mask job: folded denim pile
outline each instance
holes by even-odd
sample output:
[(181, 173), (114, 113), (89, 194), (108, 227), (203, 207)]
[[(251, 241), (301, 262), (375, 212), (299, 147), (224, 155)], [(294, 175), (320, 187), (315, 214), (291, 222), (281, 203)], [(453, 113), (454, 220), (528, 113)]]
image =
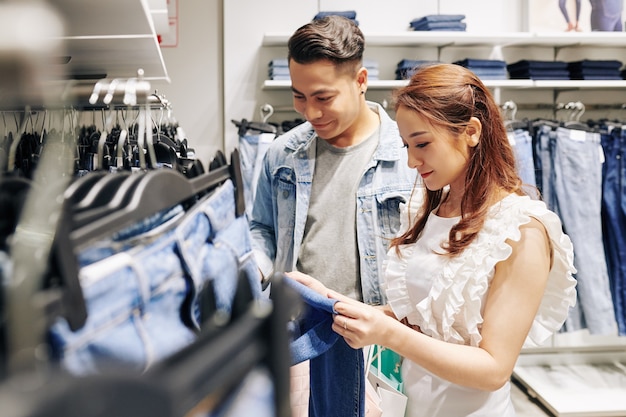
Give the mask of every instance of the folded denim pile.
[(268, 75), (269, 79), (274, 80), (290, 80), (290, 77), (288, 64), (288, 60), (285, 58), (283, 59), (273, 59), (269, 62), (268, 67)]
[(545, 80), (570, 80), (570, 73), (568, 69), (568, 63), (563, 61), (552, 61), (530, 60), (521, 60), (514, 63), (506, 65), (511, 79), (522, 79)]
[(316, 14), (313, 19), (314, 20), (320, 19), (324, 17), (332, 15), (336, 15), (341, 16), (353, 21), (358, 27), (359, 23), (357, 19), (356, 21), (356, 11), (352, 10), (347, 10), (345, 11), (321, 11)]
[(617, 60), (593, 60), (585, 59), (580, 61), (568, 62), (568, 69), (570, 73), (570, 78), (574, 80), (619, 80), (624, 79), (620, 70), (622, 66), (622, 62)]
[(367, 69), (368, 73), (368, 79), (371, 80), (380, 80), (379, 76), (380, 74), (379, 69), (379, 65), (378, 61), (369, 59), (364, 59), (363, 62), (363, 66)]
[(459, 14), (437, 14), (435, 15), (427, 15), (414, 19), (409, 23), (412, 30), (415, 31), (466, 31), (466, 23), (462, 21), (465, 19), (465, 15)]
[(508, 78), (507, 67), (506, 62), (502, 60), (480, 59), (467, 58), (465, 59), (453, 62), (453, 63), (467, 68), (476, 74), (479, 78), (483, 79), (500, 80)]
[(419, 60), (403, 59), (398, 62), (395, 73), (396, 75), (396, 80), (403, 80), (410, 79), (418, 67), (419, 68), (421, 66), (436, 63), (436, 61), (428, 60)]

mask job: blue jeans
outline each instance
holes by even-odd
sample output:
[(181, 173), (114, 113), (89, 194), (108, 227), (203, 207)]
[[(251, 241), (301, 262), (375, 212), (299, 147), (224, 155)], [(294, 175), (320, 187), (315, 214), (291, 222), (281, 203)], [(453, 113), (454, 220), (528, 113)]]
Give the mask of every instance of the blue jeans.
[(535, 189), (537, 186), (535, 175), (535, 168), (533, 156), (533, 147), (532, 138), (527, 130), (519, 129), (515, 129), (513, 137), (514, 144), (513, 149), (516, 160), (518, 172), (524, 184), (524, 188), (534, 197), (536, 194)]
[(69, 372), (76, 374), (87, 374), (118, 367), (142, 371), (155, 362), (179, 350), (194, 341), (201, 324), (198, 297), (209, 283), (213, 286), (216, 304), (214, 313), (226, 317), (230, 314), (239, 274), (243, 270), (249, 278), (254, 297), (260, 297), (260, 278), (252, 255), (247, 220), (244, 216), (236, 217), (234, 188), (232, 182), (228, 181), (212, 194), (196, 204), (184, 217), (167, 230), (153, 229), (130, 248), (81, 268), (80, 277), (88, 312), (87, 322), (84, 327), (75, 332), (71, 331), (64, 320), (60, 319), (50, 328), (50, 337), (53, 354)]
[(292, 340), (290, 346), (292, 354), (292, 363), (296, 364), (310, 359), (310, 384), (309, 417), (363, 417), (365, 408), (365, 382), (363, 349), (353, 349), (331, 329), (335, 300), (322, 296), (294, 280), (286, 279), (286, 282), (300, 294), (305, 304), (305, 310), (297, 319), (290, 323)]
[(535, 164), (537, 185), (544, 201), (550, 210), (557, 212), (557, 207), (556, 196), (553, 190), (554, 184), (554, 147), (556, 143), (556, 131), (547, 125), (543, 125), (538, 128), (535, 151), (536, 155)]
[(267, 149), (277, 135), (265, 133), (256, 135), (250, 134), (239, 136), (239, 143), (241, 171), (244, 183), (244, 195), (246, 211), (249, 217), (251, 215), (258, 179), (262, 165), (262, 161)]
[(603, 233), (607, 257), (608, 269), (615, 308), (619, 334), (626, 335), (626, 164), (624, 160), (626, 156), (626, 131), (622, 129), (614, 129), (611, 134), (602, 135), (602, 143), (605, 155), (605, 162), (603, 172), (603, 192), (602, 199)]
[(601, 204), (602, 192), (602, 151), (599, 134), (579, 131), (573, 132), (568, 129), (558, 127), (554, 150), (554, 191), (557, 203), (557, 213), (562, 220), (564, 228), (573, 243), (575, 256), (574, 263), (577, 270), (576, 277), (579, 302), (576, 309), (580, 309), (584, 317), (584, 322), (577, 322), (574, 314), (567, 324), (572, 325), (573, 329), (587, 327), (591, 334), (605, 334), (612, 335), (618, 332), (610, 287), (602, 234)]

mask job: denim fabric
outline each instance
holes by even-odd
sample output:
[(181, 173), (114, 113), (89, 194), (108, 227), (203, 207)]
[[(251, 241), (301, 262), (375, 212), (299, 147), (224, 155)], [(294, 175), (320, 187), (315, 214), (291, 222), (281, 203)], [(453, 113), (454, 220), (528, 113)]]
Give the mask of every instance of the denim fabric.
[(520, 60), (516, 62), (506, 66), (510, 71), (514, 71), (532, 69), (542, 69), (563, 70), (567, 69), (567, 62), (561, 61), (551, 61), (529, 60)]
[(411, 27), (415, 31), (465, 31), (467, 26), (466, 22), (433, 22), (420, 25), (415, 25)]
[(103, 239), (80, 251), (77, 256), (79, 266), (83, 267), (106, 258), (120, 252), (130, 249), (133, 245), (133, 239), (139, 236), (143, 236), (147, 234), (155, 235), (159, 234), (161, 230), (168, 228), (170, 224), (174, 223), (180, 219), (184, 214), (184, 210), (182, 206), (178, 205), (167, 209), (125, 228), (118, 232), (113, 233), (109, 239)]
[(357, 14), (355, 10), (348, 10), (344, 11), (321, 11), (317, 13), (314, 17), (314, 21), (316, 19), (320, 19), (327, 16), (336, 15), (344, 17), (351, 20), (356, 19)]
[[(524, 184), (528, 186), (527, 190), (534, 189), (537, 185), (535, 174), (535, 169), (533, 155), (533, 149), (532, 138), (527, 130), (521, 129), (517, 129), (513, 132), (513, 136), (512, 140), (514, 153), (516, 160), (518, 172)], [(531, 195), (535, 194), (533, 191)]]
[[(574, 310), (581, 309), (587, 328), (591, 334), (616, 334), (617, 328), (613, 303), (609, 283), (606, 259), (603, 242), (601, 216), (602, 180), (602, 151), (599, 134), (572, 130), (559, 127), (554, 151), (554, 191), (557, 203), (557, 213), (562, 220), (565, 231), (570, 237), (574, 246), (576, 274), (579, 302)], [(579, 324), (570, 322), (575, 328)]]
[(240, 153), (240, 163), (243, 180), (245, 205), (246, 213), (251, 217), (255, 193), (258, 180), (262, 165), (263, 158), (269, 146), (276, 137), (275, 134), (263, 133), (261, 134), (250, 134), (240, 135), (238, 140)]
[(60, 319), (50, 327), (50, 338), (53, 354), (69, 372), (76, 374), (86, 374), (117, 367), (142, 371), (155, 362), (179, 350), (195, 340), (196, 331), (200, 327), (199, 318), (198, 296), (208, 282), (213, 283), (217, 308), (215, 312), (227, 317), (230, 313), (240, 270), (245, 271), (250, 280), (254, 297), (260, 297), (260, 279), (252, 255), (248, 224), (245, 216), (235, 217), (234, 185), (228, 181), (194, 206), (181, 220), (168, 223), (169, 229), (136, 237), (133, 245), (124, 241), (130, 248), (81, 268), (80, 279), (88, 311), (87, 321), (84, 327), (75, 332), (71, 331), (65, 321)]
[(590, 18), (592, 31), (612, 31), (621, 32), (623, 29), (623, 25), (621, 20), (623, 8), (623, 0), (590, 0), (591, 6), (591, 14)]
[(362, 349), (354, 349), (347, 345), (343, 338), (339, 338), (337, 342), (325, 353), (310, 360), (310, 385), (311, 389), (309, 403), (309, 417), (365, 417), (365, 387), (364, 358)]
[[(306, 122), (275, 139), (267, 151), (259, 178), (250, 225), (253, 239), (253, 245), (259, 266), (267, 278), (274, 271), (285, 272), (294, 270), (302, 242), (311, 190), (311, 183), (315, 166), (315, 141), (317, 137), (310, 123)], [(379, 114), (381, 122), (380, 129), (380, 141), (371, 161), (363, 174), (358, 187), (356, 199), (357, 213), (357, 233), (363, 298), (367, 304), (380, 304), (385, 302), (380, 290), (382, 276), (382, 264), (386, 256), (389, 239), (395, 236), (400, 226), (399, 204), (408, 200), (416, 179), (416, 171), (408, 167), (406, 151), (402, 148), (401, 141), (396, 124), (380, 105), (368, 102), (369, 106)]]
[(511, 79), (523, 79), (546, 80), (570, 80), (570, 72), (567, 70), (538, 69), (515, 70), (508, 70)]
[(536, 157), (535, 164), (537, 185), (539, 189), (543, 199), (547, 206), (551, 211), (558, 212), (558, 205), (556, 200), (556, 196), (554, 192), (554, 147), (556, 143), (557, 132), (547, 125), (538, 126), (535, 148)]
[(499, 60), (481, 59), (465, 58), (465, 59), (454, 62), (455, 64), (474, 69), (477, 68), (506, 69), (506, 61)]
[(292, 363), (293, 365), (310, 359), (310, 384), (309, 417), (364, 417), (365, 388), (364, 363), (362, 350), (349, 347), (344, 340), (332, 330), (335, 300), (323, 296), (296, 281), (287, 278), (286, 282), (302, 297), (306, 308), (299, 317), (290, 323)]
[(594, 60), (584, 59), (584, 60), (569, 62), (567, 67), (570, 69), (596, 69), (615, 70), (619, 70), (623, 65), (621, 61), (615, 60)]
[(414, 19), (409, 22), (410, 26), (419, 26), (427, 23), (450, 22), (457, 22), (465, 19), (466, 16), (463, 14), (430, 14), (432, 15), (427, 15)]
[(292, 365), (300, 363), (320, 355), (325, 352), (339, 339), (339, 335), (332, 330), (333, 316), (336, 312), (334, 306), (337, 300), (332, 299), (325, 297), (292, 279), (285, 278), (285, 282), (293, 288), (302, 298), (305, 304), (304, 310), (297, 319), (289, 322), (290, 345)]
[(602, 208), (604, 241), (607, 254), (607, 263), (619, 334), (626, 335), (626, 161), (626, 129), (614, 129), (611, 133), (602, 135), (602, 144), (605, 155), (605, 163), (603, 169)]

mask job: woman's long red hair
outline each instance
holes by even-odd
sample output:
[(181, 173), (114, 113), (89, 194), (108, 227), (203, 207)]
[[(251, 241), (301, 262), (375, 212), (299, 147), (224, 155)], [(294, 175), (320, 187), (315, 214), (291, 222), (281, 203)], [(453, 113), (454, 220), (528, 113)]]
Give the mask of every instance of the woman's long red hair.
[[(458, 137), (465, 129), (471, 117), (477, 117), (483, 126), (478, 145), (470, 149), (464, 192), (461, 203), (461, 221), (452, 228), (444, 249), (451, 255), (458, 255), (474, 240), (483, 226), (490, 206), (496, 202), (503, 191), (511, 193), (524, 194), (522, 183), (517, 170), (513, 150), (509, 142), (501, 110), (494, 100), (489, 90), (473, 72), (461, 66), (453, 64), (435, 64), (419, 68), (412, 77), (408, 85), (395, 91), (393, 96), (396, 111), (399, 106), (405, 106), (435, 126), (445, 129)], [(426, 191), (423, 208), (419, 214), (414, 225), (402, 235), (392, 240), (391, 246), (399, 250), (399, 245), (414, 243), (418, 238), (423, 230), (429, 215), (441, 202), (444, 195), (442, 190)]]

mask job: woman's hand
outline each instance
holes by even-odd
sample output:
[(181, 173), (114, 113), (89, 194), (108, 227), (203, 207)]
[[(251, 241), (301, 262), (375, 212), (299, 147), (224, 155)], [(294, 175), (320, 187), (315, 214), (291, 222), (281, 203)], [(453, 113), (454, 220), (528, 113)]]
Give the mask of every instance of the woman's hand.
[(343, 337), (348, 345), (356, 349), (373, 344), (385, 344), (386, 335), (392, 326), (399, 324), (395, 317), (386, 313), (385, 309), (378, 307), (365, 304), (344, 296), (334, 291), (330, 290), (329, 297), (339, 300), (335, 305), (335, 309), (338, 314), (334, 316), (333, 321), (332, 329), (337, 333)]
[(310, 276), (305, 274), (298, 271), (293, 271), (285, 274), (287, 276), (302, 284), (316, 292), (324, 296), (328, 297), (329, 289), (318, 280)]

